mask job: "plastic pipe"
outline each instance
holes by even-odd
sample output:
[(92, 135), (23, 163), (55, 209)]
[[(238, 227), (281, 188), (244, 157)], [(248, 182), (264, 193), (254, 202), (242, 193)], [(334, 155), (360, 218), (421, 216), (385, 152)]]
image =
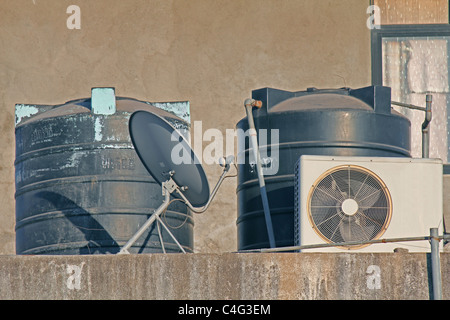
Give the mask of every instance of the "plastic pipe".
[(258, 178), (260, 187), (260, 191), (263, 205), (265, 219), (268, 235), (270, 247), (272, 248), (276, 247), (275, 239), (273, 229), (269, 206), (265, 184), (261, 163), (260, 155), (258, 147), (257, 136), (252, 112), (252, 108), (256, 107), (260, 108), (262, 105), (261, 101), (250, 99), (245, 99), (244, 105), (246, 110), (249, 127), (249, 135), (252, 147), (254, 157), (256, 162)]
[(429, 158), (429, 152), (430, 130), (430, 123), (432, 119), (432, 95), (427, 93), (426, 98), (425, 119), (423, 123), (422, 124), (422, 157), (425, 158)]

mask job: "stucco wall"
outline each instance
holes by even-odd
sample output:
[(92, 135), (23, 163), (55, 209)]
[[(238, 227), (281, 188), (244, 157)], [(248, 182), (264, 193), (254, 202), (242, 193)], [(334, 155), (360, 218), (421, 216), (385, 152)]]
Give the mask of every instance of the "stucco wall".
[[(422, 300), (433, 299), (432, 274), (429, 254), (420, 253), (232, 253), (217, 254), (172, 254), (61, 256), (0, 256), (0, 299), (159, 299), (223, 300), (227, 299), (248, 300)], [(449, 253), (441, 253), (442, 298), (448, 301), (450, 293)], [(179, 308), (165, 311), (174, 312)]]
[[(104, 86), (116, 87), (116, 95), (151, 101), (190, 101), (192, 121), (202, 120), (202, 128), (233, 129), (238, 121), (245, 116), (243, 101), (251, 95), (251, 91), (263, 87), (273, 87), (288, 90), (303, 90), (309, 87), (358, 87), (370, 85), (370, 33), (366, 26), (368, 1), (354, 0), (335, 1), (331, 0), (266, 0), (216, 0), (128, 0), (16, 0), (0, 2), (0, 144), (2, 148), (0, 155), (0, 254), (14, 254), (14, 108), (15, 103), (40, 104), (60, 104), (72, 99), (89, 97), (91, 87)], [(200, 216), (195, 215), (195, 252), (220, 252), (236, 250), (236, 182), (228, 178), (220, 190), (211, 208)], [(81, 14), (81, 29), (67, 29), (66, 22), (70, 15), (66, 11), (71, 4), (79, 6)], [(221, 171), (216, 165), (204, 165), (211, 185), (215, 185)]]

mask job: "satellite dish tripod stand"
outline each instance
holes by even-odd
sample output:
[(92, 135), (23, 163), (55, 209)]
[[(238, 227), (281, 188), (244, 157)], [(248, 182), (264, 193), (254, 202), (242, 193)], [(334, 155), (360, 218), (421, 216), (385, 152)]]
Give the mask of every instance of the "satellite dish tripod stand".
[[(206, 211), (217, 192), (226, 175), (229, 170), (234, 157), (231, 156), (226, 158), (224, 162), (220, 163), (224, 168), (222, 173), (205, 206), (198, 208), (193, 207), (183, 193), (188, 188), (185, 186), (178, 186), (176, 182), (172, 178), (175, 174), (174, 170), (169, 172), (170, 178), (162, 183), (162, 193), (164, 197), (164, 201), (163, 202), (140, 228), (121, 249), (118, 254), (129, 254), (128, 250), (137, 240), (156, 220), (160, 223), (176, 243), (183, 253), (187, 253), (182, 246), (161, 219), (160, 216), (167, 208), (170, 202), (170, 196), (175, 190), (192, 212), (201, 213)], [(160, 241), (162, 245), (162, 240), (160, 236)]]

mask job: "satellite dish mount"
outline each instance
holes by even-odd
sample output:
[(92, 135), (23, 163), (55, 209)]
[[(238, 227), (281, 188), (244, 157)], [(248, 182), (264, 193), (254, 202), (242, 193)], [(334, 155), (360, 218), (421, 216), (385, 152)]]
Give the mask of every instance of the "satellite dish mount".
[[(219, 164), (223, 167), (223, 171), (211, 194), (209, 194), (209, 187), (207, 178), (201, 165), (185, 139), (173, 126), (160, 116), (146, 111), (137, 111), (131, 115), (129, 123), (131, 139), (138, 155), (146, 168), (156, 181), (161, 185), (164, 201), (121, 249), (118, 254), (129, 254), (128, 250), (151, 225), (156, 221), (160, 223), (176, 243), (182, 252), (186, 253), (183, 247), (162, 220), (159, 216), (166, 210), (170, 203), (171, 195), (184, 202), (191, 211), (198, 213), (206, 211), (226, 176), (234, 160), (234, 156), (230, 156), (220, 159)], [(190, 163), (175, 164), (171, 158), (173, 148), (181, 142), (184, 149), (192, 158)]]

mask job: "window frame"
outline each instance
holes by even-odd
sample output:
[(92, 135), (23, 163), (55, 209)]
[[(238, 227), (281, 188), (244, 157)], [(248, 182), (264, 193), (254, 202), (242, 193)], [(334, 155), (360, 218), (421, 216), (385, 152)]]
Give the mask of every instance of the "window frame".
[[(381, 25), (378, 30), (375, 28), (371, 30), (371, 63), (372, 85), (383, 85), (382, 52), (382, 42), (383, 38), (408, 37), (443, 37), (447, 36), (450, 37), (450, 24), (399, 24), (397, 25)], [(450, 51), (448, 56), (450, 57)]]

